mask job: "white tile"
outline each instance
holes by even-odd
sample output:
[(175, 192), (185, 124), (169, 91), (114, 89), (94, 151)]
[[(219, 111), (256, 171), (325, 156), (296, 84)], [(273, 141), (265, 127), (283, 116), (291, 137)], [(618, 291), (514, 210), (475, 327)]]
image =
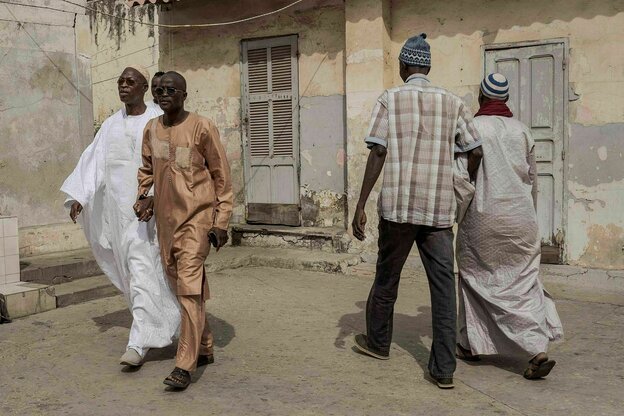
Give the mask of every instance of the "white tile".
[(5, 255), (4, 242), (4, 238), (2, 237), (0, 237), (0, 257), (4, 256)]
[(15, 283), (20, 282), (20, 274), (18, 273), (19, 274), (14, 274), (6, 275), (5, 278), (5, 284)]
[(4, 255), (7, 256), (18, 255), (19, 253), (19, 248), (18, 237), (4, 237)]
[(9, 237), (18, 236), (18, 224), (17, 217), (9, 217), (3, 219), (4, 236)]
[(3, 227), (4, 221), (4, 217), (0, 217), (0, 238), (1, 240), (4, 236), (4, 225)]
[(0, 256), (0, 279), (4, 279), (5, 274), (5, 258), (4, 256)]
[(4, 257), (5, 261), (5, 273), (6, 275), (15, 274), (19, 274), (20, 272), (19, 255), (15, 255), (11, 256), (6, 256)]

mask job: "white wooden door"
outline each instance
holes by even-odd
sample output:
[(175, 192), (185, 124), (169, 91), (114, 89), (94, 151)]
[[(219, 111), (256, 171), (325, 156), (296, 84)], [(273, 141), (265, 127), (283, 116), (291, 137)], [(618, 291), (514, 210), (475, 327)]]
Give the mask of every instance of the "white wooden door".
[(565, 118), (565, 44), (556, 42), (537, 45), (502, 49), (485, 49), (485, 73), (499, 72), (509, 79), (510, 89), (510, 97), (508, 104), (515, 117), (527, 125), (530, 129), (536, 144), (535, 152), (538, 166), (538, 219), (542, 243), (542, 262), (557, 263), (561, 261), (563, 236), (564, 237), (563, 218), (564, 170), (565, 149), (564, 144)]
[(269, 224), (300, 225), (299, 156), (298, 142), (299, 108), (297, 62), (297, 35), (273, 38), (243, 41), (242, 68), (243, 92), (243, 126), (247, 215), (247, 222)]

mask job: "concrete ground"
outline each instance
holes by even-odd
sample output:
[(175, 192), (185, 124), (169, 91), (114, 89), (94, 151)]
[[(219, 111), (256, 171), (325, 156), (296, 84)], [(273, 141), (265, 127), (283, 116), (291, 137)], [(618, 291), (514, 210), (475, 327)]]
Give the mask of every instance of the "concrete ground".
[(365, 329), (363, 309), (371, 281), (371, 265), (355, 266), (349, 276), (279, 269), (247, 267), (210, 274), (212, 296), (208, 308), (216, 339), (216, 363), (196, 373), (193, 384), (185, 392), (169, 392), (161, 382), (174, 366), (175, 347), (151, 351), (143, 368), (130, 372), (116, 361), (124, 351), (131, 319), (122, 297), (118, 296), (46, 312), (0, 326), (0, 415), (351, 415), (624, 415), (624, 297), (616, 293), (551, 285), (566, 332), (566, 340), (552, 346), (550, 354), (559, 362), (547, 380), (527, 381), (521, 377), (525, 362), (497, 357), (478, 364), (458, 363), (455, 390), (442, 391), (425, 379), (431, 330), (427, 283), (421, 271), (406, 271), (396, 308), (394, 336), (390, 361), (378, 361), (352, 351), (352, 335)]

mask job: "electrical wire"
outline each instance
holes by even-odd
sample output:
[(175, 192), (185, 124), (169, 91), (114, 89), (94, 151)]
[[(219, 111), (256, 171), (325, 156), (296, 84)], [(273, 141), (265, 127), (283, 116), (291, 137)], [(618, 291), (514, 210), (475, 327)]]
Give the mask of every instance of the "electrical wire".
[(198, 28), (215, 27), (231, 25), (242, 23), (258, 19), (275, 14), (279, 13), (300, 3), (306, 0), (297, 0), (292, 2), (287, 5), (275, 10), (246, 18), (225, 22), (197, 24), (160, 24), (140, 21), (120, 16), (110, 13), (98, 10), (94, 8), (76, 3), (69, 0), (60, 0), (66, 3), (91, 11), (95, 13), (119, 19), (137, 24), (171, 29), (180, 28)]
[(33, 8), (50, 10), (62, 12), (72, 14), (77, 14), (73, 11), (47, 6), (29, 4), (14, 2), (4, 0), (0, 0), (0, 3), (5, 4), (19, 6)]

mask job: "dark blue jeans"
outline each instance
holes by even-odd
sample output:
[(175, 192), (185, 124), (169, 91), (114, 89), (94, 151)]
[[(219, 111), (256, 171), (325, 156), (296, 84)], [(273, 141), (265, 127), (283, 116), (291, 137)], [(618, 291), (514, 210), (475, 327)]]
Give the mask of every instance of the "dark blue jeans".
[(409, 224), (402, 224), (380, 219), (379, 225), (378, 256), (375, 279), (368, 298), (366, 313), (368, 346), (385, 353), (389, 351), (392, 338), (394, 305), (397, 299), (400, 274), (415, 241), (429, 282), (431, 298), (433, 337), (428, 368), (431, 375), (438, 378), (452, 377), (456, 367), (455, 351), (456, 337), (456, 301), (454, 271), (453, 232), (451, 228), (439, 228)]

